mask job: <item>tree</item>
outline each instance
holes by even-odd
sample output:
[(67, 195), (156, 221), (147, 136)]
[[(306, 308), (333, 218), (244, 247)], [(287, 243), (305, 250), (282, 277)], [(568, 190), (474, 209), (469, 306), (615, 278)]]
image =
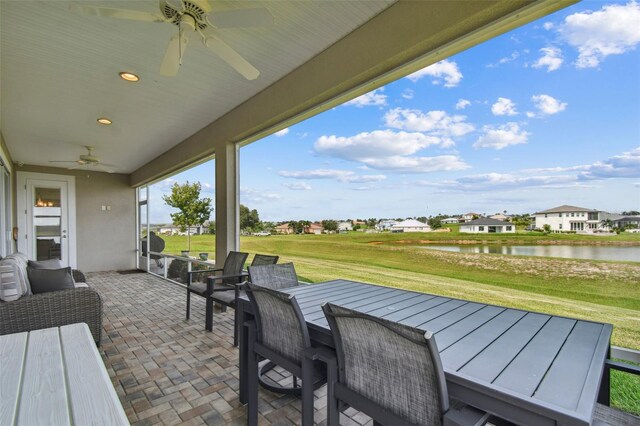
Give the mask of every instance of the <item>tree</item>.
[(304, 226), (302, 222), (303, 221), (289, 221), (288, 226), (292, 231), (295, 234), (300, 234), (304, 232)]
[(614, 226), (614, 224), (613, 220), (609, 219), (604, 219), (600, 221), (600, 227), (603, 228), (607, 228), (608, 230), (612, 230)]
[(306, 220), (302, 220), (298, 222), (300, 227), (300, 232), (297, 233), (303, 234), (310, 226), (311, 224), (311, 221)]
[(321, 223), (325, 231), (330, 232), (336, 232), (338, 229), (338, 225), (337, 221), (333, 220), (323, 220)]
[(373, 229), (378, 222), (379, 221), (375, 218), (370, 218), (366, 220), (366, 222), (367, 226)]
[(624, 211), (623, 210), (622, 215), (627, 216), (636, 216), (640, 215), (640, 211), (630, 210), (632, 211)]
[(198, 182), (191, 184), (188, 181), (184, 184), (174, 183), (171, 189), (171, 194), (163, 196), (164, 202), (169, 206), (180, 210), (175, 213), (171, 213), (171, 217), (175, 225), (179, 226), (183, 233), (186, 227), (188, 239), (188, 249), (190, 252), (190, 230), (191, 226), (202, 226), (205, 221), (209, 220), (211, 214), (213, 210), (210, 198), (200, 198), (201, 184)]
[(551, 226), (548, 224), (544, 224), (543, 226), (543, 230), (545, 234), (549, 234), (551, 231)]
[(239, 225), (241, 230), (257, 231), (261, 228), (261, 224), (258, 213), (256, 209), (251, 210), (247, 207), (241, 204), (239, 213), (240, 223)]
[(441, 224), (442, 216), (434, 216), (436, 217), (432, 217), (427, 220), (428, 225), (433, 229), (438, 229), (442, 227), (442, 222)]

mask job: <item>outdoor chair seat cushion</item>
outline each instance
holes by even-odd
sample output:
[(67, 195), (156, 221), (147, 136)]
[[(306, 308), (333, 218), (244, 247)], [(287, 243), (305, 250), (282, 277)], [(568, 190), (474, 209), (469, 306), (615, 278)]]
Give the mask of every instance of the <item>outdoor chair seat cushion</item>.
[[(213, 293), (210, 297), (214, 300), (219, 301), (230, 306), (235, 306), (235, 291), (234, 286), (230, 285), (223, 284), (217, 285), (213, 288), (219, 289), (227, 287), (228, 291), (217, 291)], [(238, 293), (241, 298), (247, 294), (242, 290)]]
[(206, 283), (191, 283), (191, 285), (187, 287), (190, 292), (196, 293), (202, 296), (204, 296), (206, 292), (207, 288)]

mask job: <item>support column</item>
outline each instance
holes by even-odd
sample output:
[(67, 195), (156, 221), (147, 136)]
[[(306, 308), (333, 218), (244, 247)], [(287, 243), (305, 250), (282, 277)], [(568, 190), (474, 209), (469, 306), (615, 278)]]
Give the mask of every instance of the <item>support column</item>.
[(239, 240), (239, 169), (238, 165), (239, 149), (238, 144), (228, 142), (215, 149), (215, 209), (216, 231), (216, 253), (215, 260), (218, 267), (222, 266), (229, 251), (239, 250), (240, 245)]

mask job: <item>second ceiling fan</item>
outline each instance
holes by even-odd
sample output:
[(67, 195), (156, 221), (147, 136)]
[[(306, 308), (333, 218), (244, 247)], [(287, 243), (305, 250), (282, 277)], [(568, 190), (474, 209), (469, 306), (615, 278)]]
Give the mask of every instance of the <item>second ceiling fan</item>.
[(189, 42), (188, 34), (197, 33), (200, 37), (203, 44), (248, 80), (254, 80), (259, 76), (260, 72), (236, 51), (218, 37), (216, 30), (228, 28), (243, 28), (267, 26), (273, 25), (274, 21), (273, 15), (265, 8), (252, 8), (213, 12), (209, 0), (159, 0), (160, 13), (76, 4), (71, 5), (71, 10), (84, 16), (94, 16), (133, 20), (138, 21), (167, 23), (177, 26), (178, 32), (170, 40), (160, 68), (161, 76), (173, 76), (177, 75), (184, 53)]

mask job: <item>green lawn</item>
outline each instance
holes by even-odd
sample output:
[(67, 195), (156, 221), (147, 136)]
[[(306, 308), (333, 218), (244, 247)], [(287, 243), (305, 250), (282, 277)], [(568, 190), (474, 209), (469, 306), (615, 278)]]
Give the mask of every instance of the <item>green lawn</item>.
[[(640, 263), (620, 262), (443, 252), (421, 248), (431, 243), (478, 242), (513, 244), (623, 244), (640, 245), (640, 234), (593, 236), (566, 234), (519, 233), (514, 235), (478, 235), (453, 233), (432, 233), (369, 234), (355, 233), (327, 235), (296, 235), (241, 238), (241, 249), (250, 253), (278, 254), (283, 261), (293, 261), (302, 280), (313, 282), (342, 278), (362, 281), (493, 304), (609, 323), (614, 325), (612, 344), (640, 350)], [(639, 393), (640, 379), (627, 375), (616, 375), (612, 387), (612, 399), (615, 404), (640, 415), (640, 401), (634, 396)], [(207, 252), (214, 258), (215, 240), (213, 235), (192, 236), (191, 253)], [(177, 254), (187, 246), (185, 236), (164, 237), (166, 244), (165, 252)]]

